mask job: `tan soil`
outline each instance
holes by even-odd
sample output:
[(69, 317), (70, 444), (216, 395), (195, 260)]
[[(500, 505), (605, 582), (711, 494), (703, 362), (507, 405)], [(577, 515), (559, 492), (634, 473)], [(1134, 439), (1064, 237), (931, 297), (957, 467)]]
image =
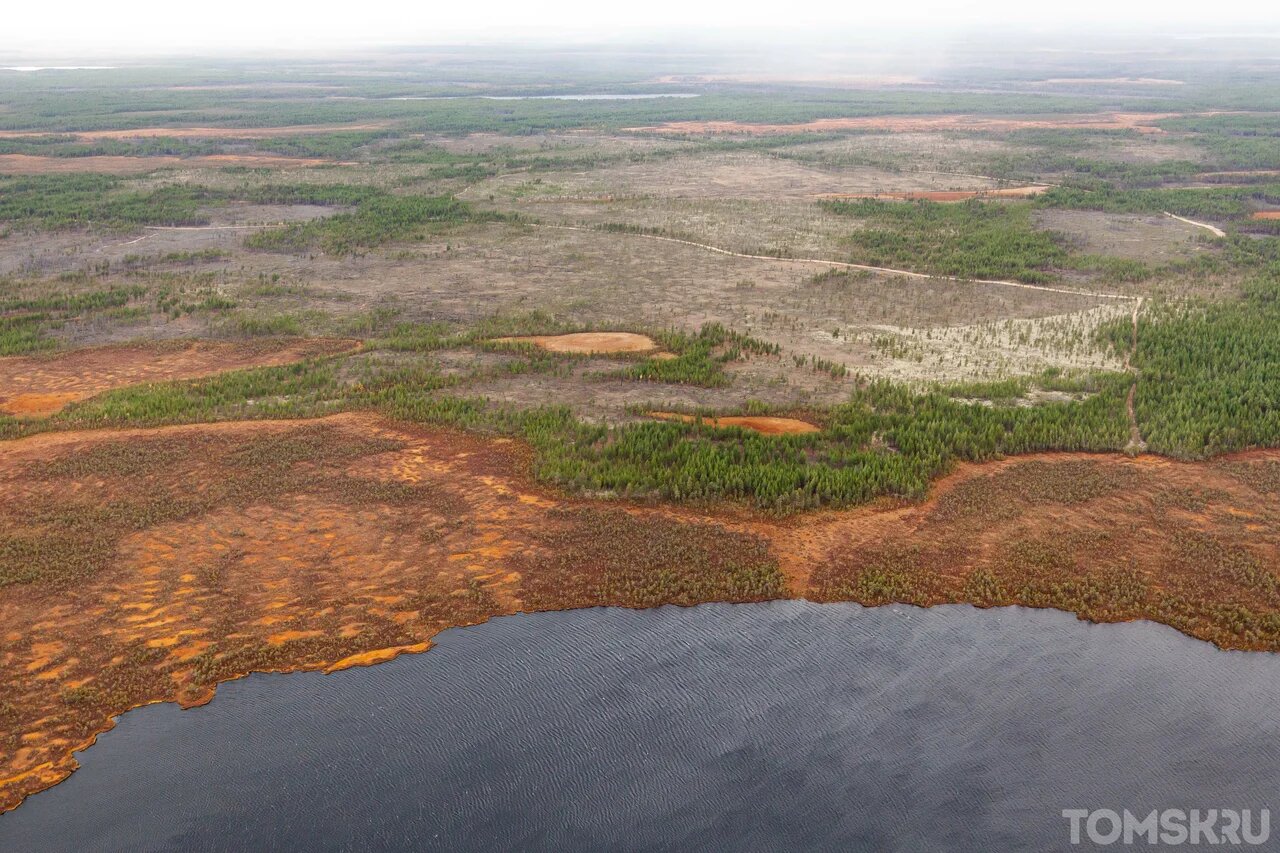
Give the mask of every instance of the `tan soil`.
[(278, 168), (323, 166), (331, 161), (312, 158), (296, 158), (268, 155), (215, 155), (188, 157), (164, 156), (137, 157), (125, 156), (48, 157), (17, 154), (0, 155), (0, 174), (102, 173), (109, 174), (139, 173), (166, 168), (219, 168), (233, 166), (244, 166), (254, 168)]
[(833, 132), (847, 130), (903, 132), (939, 131), (1004, 132), (1028, 129), (1085, 129), (1108, 130), (1126, 129), (1155, 134), (1165, 132), (1152, 123), (1163, 119), (1179, 117), (1180, 113), (1100, 113), (1091, 114), (1048, 116), (1033, 118), (1001, 118), (967, 115), (919, 116), (878, 116), (820, 119), (796, 124), (770, 124), (729, 121), (676, 121), (654, 126), (626, 128), (631, 131), (676, 134), (731, 133), (754, 135), (779, 134), (801, 132)]
[(185, 341), (90, 348), (49, 356), (20, 356), (0, 358), (0, 413), (41, 417), (55, 413), (71, 403), (112, 389), (145, 382), (193, 378), (241, 368), (281, 365), (316, 357), (350, 351), (359, 346), (355, 341), (332, 339), (292, 340), (247, 343)]
[[(59, 781), (76, 768), (73, 751), (87, 746), (127, 708), (163, 700), (195, 705), (209, 700), (217, 683), (254, 671), (343, 668), (426, 650), (437, 631), (506, 613), (598, 605), (647, 606), (664, 600), (616, 598), (607, 585), (588, 595), (593, 578), (643, 556), (659, 577), (684, 566), (663, 563), (672, 552), (746, 559), (760, 547), (775, 558), (792, 597), (877, 603), (892, 599), (923, 605), (961, 601), (1065, 607), (1099, 622), (1153, 617), (1223, 647), (1280, 651), (1280, 641), (1241, 628), (1273, 616), (1280, 552), (1280, 451), (1258, 451), (1198, 464), (1145, 456), (1045, 454), (956, 467), (920, 505), (892, 502), (777, 520), (733, 509), (655, 508), (566, 498), (529, 481), (529, 453), (517, 443), (393, 424), (373, 416), (348, 414), (307, 422), (228, 423), (141, 430), (51, 433), (0, 444), (0, 535), (38, 535), (36, 514), (62, 518), (160, 495), (225, 496), (151, 525), (102, 518), (117, 531), (109, 568), (57, 583), (34, 580), (0, 587), (0, 710), (0, 809)], [(1061, 591), (1086, 582), (1102, 591), (1061, 600)], [(271, 488), (283, 477), (291, 484), (257, 499), (253, 489)], [(275, 461), (300, 447), (311, 448), (288, 464)], [(884, 593), (884, 577), (896, 578), (896, 593)], [(988, 585), (972, 586), (980, 569)]]
[(700, 422), (710, 427), (740, 427), (767, 435), (784, 434), (799, 434), (819, 432), (821, 428), (802, 420), (783, 417), (761, 416), (728, 416), (712, 418), (702, 418), (692, 415), (669, 412), (655, 412), (648, 412), (649, 416), (657, 419), (690, 423)]
[(1254, 212), (1251, 216), (1252, 219), (1257, 220), (1273, 220), (1280, 219), (1280, 210), (1272, 210), (1270, 211), (1260, 211)]
[(872, 193), (821, 193), (820, 198), (839, 199), (919, 200), (925, 200), (939, 202), (956, 202), (979, 198), (1021, 198), (1034, 196), (1049, 191), (1049, 186), (1026, 186), (1019, 187), (965, 191), (928, 191)]
[[(149, 138), (214, 138), (259, 139), (293, 135), (314, 134), (338, 132), (384, 130), (392, 125), (386, 122), (322, 125), (303, 125), (276, 127), (235, 128), (181, 127), (159, 127), (130, 129), (53, 132), (60, 136), (73, 136), (82, 140)], [(5, 130), (0, 132), (0, 138), (23, 138), (49, 135), (50, 131), (27, 131)]]
[(592, 332), (545, 336), (526, 336), (497, 338), (494, 342), (513, 343), (532, 343), (550, 352), (580, 354), (641, 353), (650, 352), (658, 349), (658, 344), (646, 335), (622, 332)]

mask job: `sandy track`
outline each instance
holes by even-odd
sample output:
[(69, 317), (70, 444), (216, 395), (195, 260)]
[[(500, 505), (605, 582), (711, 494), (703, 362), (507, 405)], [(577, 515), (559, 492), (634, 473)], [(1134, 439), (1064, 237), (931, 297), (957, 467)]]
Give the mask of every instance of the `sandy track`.
[(1182, 217), (1165, 210), (1165, 215), (1175, 220), (1200, 228), (1210, 231), (1215, 237), (1225, 237), (1226, 233), (1221, 229), (1215, 226)]
[[(1002, 280), (966, 279), (954, 276), (923, 273), (854, 263), (812, 258), (795, 258), (746, 254), (706, 244), (660, 235), (621, 232), (623, 236), (654, 240), (689, 246), (732, 257), (781, 263), (820, 265), (842, 269), (861, 270), (911, 278), (974, 284), (985, 284), (1052, 293), (1120, 300), (1135, 300), (1133, 295), (1055, 287)], [(618, 233), (596, 228), (552, 224), (530, 223), (529, 227), (600, 233)]]

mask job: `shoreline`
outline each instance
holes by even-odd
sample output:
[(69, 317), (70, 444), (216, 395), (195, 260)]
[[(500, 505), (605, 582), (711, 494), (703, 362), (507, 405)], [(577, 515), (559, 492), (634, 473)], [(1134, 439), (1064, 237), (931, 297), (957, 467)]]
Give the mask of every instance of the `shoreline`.
[[(820, 510), (780, 519), (742, 508), (639, 504), (568, 497), (531, 481), (529, 453), (516, 442), (400, 423), (364, 412), (297, 421), (240, 421), (155, 428), (44, 433), (0, 444), (0, 490), (42, 479), (43, 467), (127, 442), (145, 455), (151, 443), (171, 454), (189, 442), (222, 442), (232, 457), (257, 441), (313, 440), (322, 449), (376, 442), (353, 456), (299, 463), (349, 480), (425, 490), (373, 511), (359, 495), (349, 505), (327, 496), (314, 473), (281, 494), (147, 527), (123, 537), (106, 572), (83, 579), (86, 590), (10, 584), (0, 596), (0, 614), (10, 618), (5, 670), (26, 699), (6, 696), (27, 754), (12, 758), (0, 783), (0, 812), (68, 777), (78, 765), (74, 757), (132, 708), (169, 700), (190, 708), (212, 700), (218, 684), (256, 672), (333, 671), (427, 651), (440, 630), (482, 623), (495, 616), (608, 606), (632, 608), (799, 599), (823, 603), (1007, 606), (1062, 610), (1094, 624), (1153, 621), (1225, 650), (1280, 651), (1278, 638), (1228, 632), (1217, 610), (1263, 594), (1241, 585), (1242, 562), (1181, 575), (1176, 554), (1152, 553), (1165, 538), (1174, 550), (1222, 537), (1232, 560), (1260, 550), (1280, 557), (1280, 540), (1249, 529), (1280, 518), (1280, 504), (1231, 479), (1237, 471), (1280, 467), (1280, 450), (1244, 451), (1205, 461), (1183, 462), (1151, 455), (1044, 453), (959, 465), (933, 483), (927, 498), (916, 504), (888, 501), (851, 509)], [(237, 606), (223, 613), (198, 604), (200, 565), (219, 566), (217, 546), (239, 534), (243, 574), (217, 581)], [(115, 691), (80, 707), (70, 702), (115, 666), (133, 667), (139, 692)], [(456, 531), (443, 526), (442, 541), (423, 552), (412, 533), (446, 507), (472, 528)], [(178, 460), (169, 475), (188, 488), (216, 478), (218, 471), (194, 473)], [(308, 551), (285, 539), (310, 525), (322, 532)], [(685, 573), (657, 588), (645, 584), (667, 569)], [(1057, 562), (1047, 543), (1078, 554), (1075, 562)], [(64, 649), (41, 648), (55, 622)], [(100, 661), (85, 661), (94, 642), (110, 646)], [(621, 566), (633, 560), (653, 570), (629, 576)], [(436, 587), (413, 611), (408, 594)], [(1186, 490), (1201, 488), (1221, 507), (1205, 504)], [(1059, 479), (1084, 493), (1054, 495)], [(1146, 592), (1137, 598), (1130, 587), (1139, 573)], [(1188, 523), (1171, 531), (1157, 526), (1180, 517)], [(119, 596), (149, 589), (137, 604)], [(1260, 606), (1259, 619), (1276, 619), (1275, 610)], [(325, 623), (331, 610), (352, 614)]]

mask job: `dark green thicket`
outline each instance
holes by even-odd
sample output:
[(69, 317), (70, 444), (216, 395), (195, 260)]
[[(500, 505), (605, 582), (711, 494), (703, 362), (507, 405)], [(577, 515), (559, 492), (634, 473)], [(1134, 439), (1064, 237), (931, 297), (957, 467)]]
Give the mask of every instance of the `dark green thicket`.
[(150, 189), (130, 190), (126, 181), (116, 177), (87, 174), (56, 174), (17, 178), (0, 177), (0, 221), (13, 221), (33, 224), (48, 228), (88, 225), (123, 227), (142, 225), (198, 225), (208, 221), (200, 212), (200, 207), (220, 200), (224, 195), (206, 188), (180, 185)]
[(1218, 187), (1194, 189), (1120, 189), (1105, 187), (1091, 190), (1061, 187), (1054, 188), (1037, 199), (1037, 204), (1046, 207), (1056, 207), (1117, 213), (1158, 213), (1165, 211), (1189, 217), (1201, 216), (1212, 219), (1239, 219), (1245, 217), (1261, 203), (1272, 204), (1280, 203), (1280, 185), (1270, 184), (1239, 187)]
[(846, 239), (855, 262), (972, 278), (1010, 278), (1028, 282), (1050, 281), (1054, 277), (1050, 269), (1065, 265), (1067, 252), (1052, 234), (1034, 228), (1029, 203), (990, 204), (975, 200), (959, 204), (941, 204), (921, 201), (907, 203), (867, 199), (852, 201), (823, 202), (824, 207), (834, 213), (866, 220), (868, 226), (852, 232)]
[(274, 251), (302, 252), (317, 249), (330, 254), (349, 254), (359, 249), (374, 247), (391, 241), (420, 235), (428, 228), (443, 228), (471, 221), (495, 221), (505, 218), (498, 214), (475, 211), (466, 204), (451, 197), (396, 196), (383, 193), (352, 193), (353, 197), (360, 195), (354, 211), (257, 233), (246, 239), (246, 246)]

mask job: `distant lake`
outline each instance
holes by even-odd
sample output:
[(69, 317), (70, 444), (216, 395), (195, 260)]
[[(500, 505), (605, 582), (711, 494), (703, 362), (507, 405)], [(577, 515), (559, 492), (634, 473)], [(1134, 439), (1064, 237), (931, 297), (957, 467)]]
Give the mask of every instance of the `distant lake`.
[(904, 850), (1070, 850), (1063, 808), (1269, 808), (1280, 820), (1280, 656), (1227, 652), (1150, 623), (1096, 626), (1052, 610), (887, 607), (778, 602), (633, 611), (604, 609), (513, 616), (441, 634), (432, 652), (335, 674), (256, 675), (221, 687), (211, 705), (185, 712), (169, 704), (138, 708), (82, 755), (80, 772), (0, 818), (0, 849), (7, 851), (173, 850)]

